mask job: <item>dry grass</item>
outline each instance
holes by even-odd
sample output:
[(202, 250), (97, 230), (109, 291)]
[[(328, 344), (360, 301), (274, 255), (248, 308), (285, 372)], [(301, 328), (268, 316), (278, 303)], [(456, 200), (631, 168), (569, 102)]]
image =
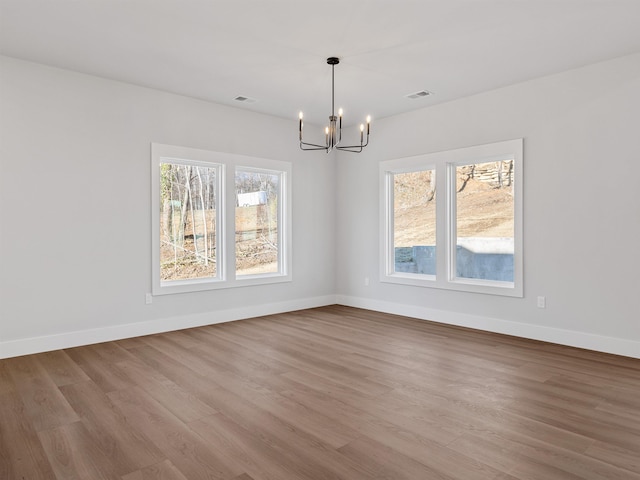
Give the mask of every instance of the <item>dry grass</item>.
[[(463, 190), (457, 194), (458, 224), (458, 237), (513, 237), (513, 199), (511, 187), (497, 188), (488, 183), (473, 179), (469, 179)], [(396, 189), (395, 200), (395, 221), (394, 230), (396, 247), (409, 247), (419, 245), (436, 245), (436, 201), (444, 201), (444, 197), (438, 199), (438, 191), (433, 200), (428, 201), (424, 186), (429, 184), (430, 172), (417, 172), (403, 177), (403, 188)]]

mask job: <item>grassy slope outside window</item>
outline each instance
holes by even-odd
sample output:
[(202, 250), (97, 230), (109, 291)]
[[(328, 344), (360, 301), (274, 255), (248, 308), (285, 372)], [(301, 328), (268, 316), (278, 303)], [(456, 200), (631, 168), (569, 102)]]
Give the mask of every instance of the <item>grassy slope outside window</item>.
[(381, 210), (381, 281), (385, 282), (511, 296), (523, 296), (522, 241), (522, 164), (523, 143), (522, 139), (508, 141), (380, 162)]

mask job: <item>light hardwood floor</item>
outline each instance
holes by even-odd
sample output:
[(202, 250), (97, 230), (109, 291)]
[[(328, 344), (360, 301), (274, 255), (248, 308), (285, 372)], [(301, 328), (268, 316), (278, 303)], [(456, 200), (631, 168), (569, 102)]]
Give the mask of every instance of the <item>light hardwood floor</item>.
[(238, 480), (403, 479), (537, 479), (640, 479), (640, 360), (625, 358), (340, 306), (331, 306), (0, 361), (0, 478), (4, 480), (69, 479), (165, 480), (232, 479)]

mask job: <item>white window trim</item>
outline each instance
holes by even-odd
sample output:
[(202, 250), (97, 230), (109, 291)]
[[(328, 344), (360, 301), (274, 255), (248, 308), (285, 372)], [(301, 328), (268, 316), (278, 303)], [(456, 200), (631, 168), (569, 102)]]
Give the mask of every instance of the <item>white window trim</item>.
[[(380, 190), (381, 234), (380, 251), (381, 259), (380, 282), (463, 291), (477, 293), (519, 297), (523, 295), (523, 138), (506, 141), (380, 162)], [(455, 211), (456, 199), (455, 168), (460, 165), (489, 162), (507, 158), (514, 160), (514, 282), (459, 278), (455, 276), (456, 232), (456, 218)], [(429, 275), (399, 272), (395, 272), (395, 262), (393, 222), (393, 174), (434, 169), (436, 173), (436, 275)]]
[[(151, 183), (152, 295), (162, 295), (287, 282), (292, 281), (292, 226), (291, 183), (292, 167), (290, 162), (281, 161), (156, 143), (151, 143)], [(216, 251), (218, 264), (216, 277), (165, 282), (160, 280), (160, 240), (159, 236), (160, 226), (160, 164), (172, 160), (180, 163), (219, 168), (217, 177), (218, 199), (218, 206), (216, 214), (216, 231), (223, 233), (216, 239), (217, 247)], [(235, 208), (236, 204), (235, 177), (236, 169), (271, 173), (280, 175), (281, 183), (278, 202), (279, 272), (251, 275), (235, 275)]]
[[(414, 285), (423, 285), (423, 281), (436, 282), (436, 275), (401, 272), (395, 272), (394, 218), (394, 179), (393, 175), (398, 174), (430, 170), (436, 170), (436, 166), (425, 163), (423, 155), (385, 162), (381, 164), (382, 195), (383, 203), (381, 207), (384, 217), (381, 223), (383, 225), (382, 262), (381, 281)], [(385, 169), (385, 164), (389, 165), (393, 161), (393, 169)], [(438, 191), (438, 178), (436, 172), (436, 191)], [(440, 203), (436, 199), (436, 209)], [(440, 212), (436, 211), (436, 219)], [(440, 271), (436, 264), (436, 272)], [(439, 231), (437, 224), (436, 236)], [(389, 281), (383, 278), (389, 276)]]
[[(290, 223), (291, 213), (289, 180), (290, 174), (290, 163), (287, 171), (281, 167), (276, 169), (264, 168), (260, 168), (243, 164), (236, 164), (233, 170), (233, 184), (235, 187), (235, 176), (237, 171), (260, 173), (275, 175), (279, 176), (279, 190), (277, 215), (278, 235), (278, 261), (279, 271), (271, 273), (235, 275), (235, 279), (239, 285), (249, 285), (269, 283), (273, 283), (274, 278), (279, 282), (284, 278), (291, 277), (287, 274), (290, 270), (291, 254), (291, 227)], [(235, 220), (235, 189), (234, 187), (233, 217)], [(234, 263), (234, 267), (233, 271), (235, 272), (235, 247), (233, 254)], [(234, 235), (231, 245), (234, 245), (235, 239)], [(266, 161), (262, 161), (261, 164), (266, 164)], [(233, 234), (235, 235), (235, 226)]]

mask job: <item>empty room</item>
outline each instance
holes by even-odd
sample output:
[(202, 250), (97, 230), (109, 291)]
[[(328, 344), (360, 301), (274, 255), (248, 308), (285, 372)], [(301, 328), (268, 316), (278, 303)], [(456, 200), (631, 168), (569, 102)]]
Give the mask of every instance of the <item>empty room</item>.
[(640, 479), (640, 248), (640, 2), (632, 0), (353, 0), (310, 2), (303, 0), (0, 0), (0, 480), (221, 480), (587, 480)]

